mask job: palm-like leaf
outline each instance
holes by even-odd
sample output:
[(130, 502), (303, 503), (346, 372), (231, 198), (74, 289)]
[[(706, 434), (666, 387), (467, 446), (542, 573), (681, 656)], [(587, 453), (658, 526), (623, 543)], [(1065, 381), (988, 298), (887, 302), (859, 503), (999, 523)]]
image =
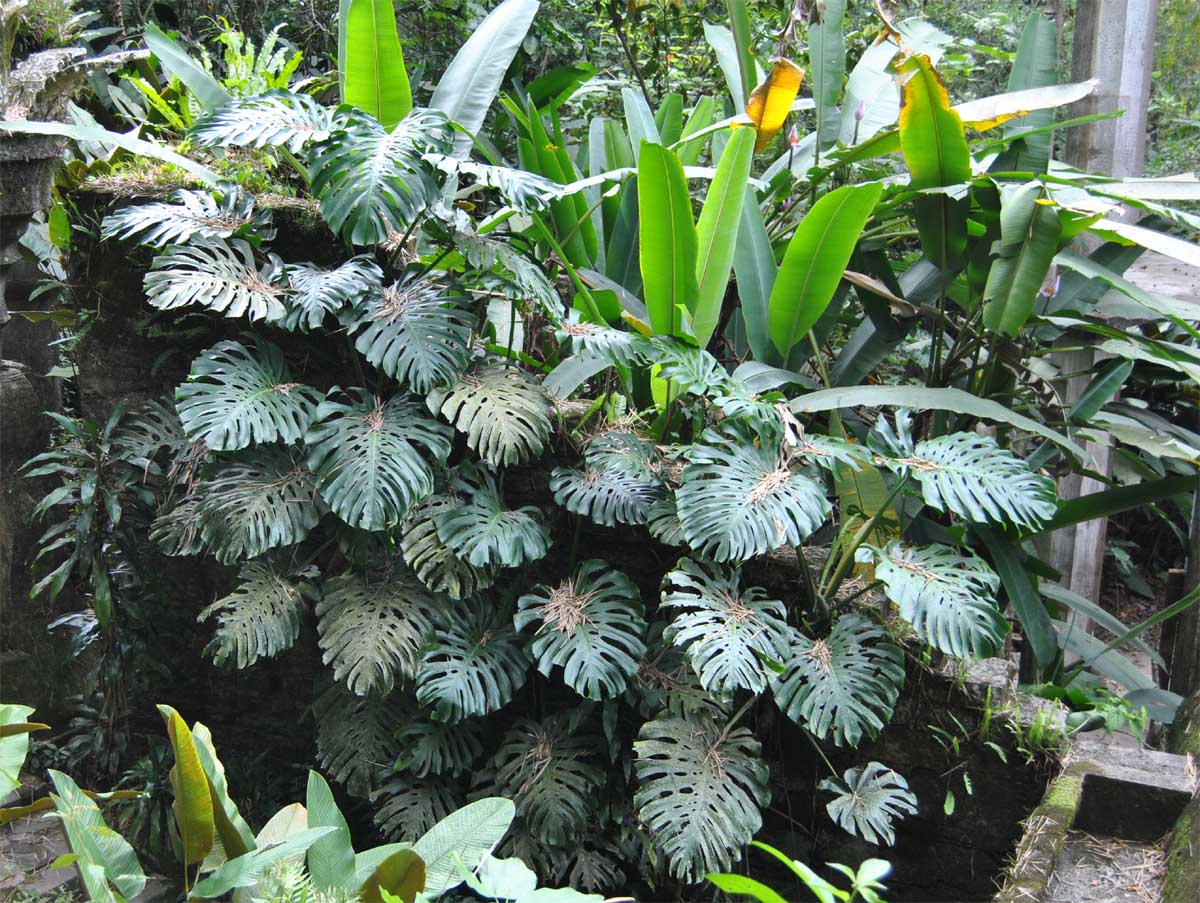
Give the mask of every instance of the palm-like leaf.
[(861, 547), (858, 554), (858, 560), (874, 562), (876, 578), (884, 582), (888, 597), (899, 606), (901, 617), (908, 622), (923, 641), (946, 653), (965, 658), (983, 658), (993, 655), (1003, 642), (1009, 626), (995, 601), (1000, 582), (994, 571), (980, 557), (943, 545), (911, 549), (895, 541), (882, 548)]
[(314, 711), (317, 728), (317, 755), (323, 769), (334, 780), (344, 784), (353, 795), (365, 796), (379, 783), (380, 777), (390, 771), (398, 753), (397, 732), (401, 725), (399, 713), (391, 701), (379, 695), (360, 697), (348, 692), (341, 684), (335, 684), (316, 698)]
[(708, 352), (679, 342), (668, 337), (656, 337), (653, 341), (654, 361), (660, 365), (660, 378), (671, 380), (685, 392), (696, 395), (705, 396), (721, 394), (724, 386), (734, 383), (719, 362)]
[(887, 641), (883, 631), (861, 614), (850, 613), (840, 616), (827, 638), (814, 641), (796, 633), (792, 656), (784, 662), (785, 671), (774, 679), (773, 691), (776, 701), (789, 718), (804, 725), (820, 739), (832, 733), (835, 744), (856, 746), (864, 735), (874, 737), (890, 716), (904, 678), (902, 651)]
[(194, 190), (179, 190), (172, 195), (173, 203), (161, 202), (129, 206), (105, 217), (102, 223), (101, 237), (127, 239), (137, 236), (140, 243), (158, 248), (189, 242), (192, 238), (225, 239), (246, 234), (268, 238), (272, 237), (270, 210), (263, 208), (256, 209), (253, 197), (235, 188), (229, 188), (222, 193)]
[(419, 779), (432, 774), (452, 777), (470, 770), (483, 751), (480, 735), (480, 722), (467, 720), (453, 725), (412, 716), (397, 737), (402, 752), (396, 764), (396, 771), (406, 771)]
[(474, 600), (457, 605), (444, 613), (444, 623), (437, 628), (433, 640), (424, 649), (417, 678), (417, 696), (420, 703), (433, 708), (433, 717), (438, 720), (452, 722), (496, 711), (508, 702), (527, 679), (528, 661), (521, 649), (519, 639), (511, 624), (499, 617), (493, 606)]
[(437, 518), (464, 504), (463, 500), (447, 495), (436, 495), (428, 498), (411, 510), (403, 525), (400, 543), (405, 562), (428, 588), (456, 600), (468, 597), (491, 586), (495, 579), (496, 568), (474, 566), (454, 553), (438, 535)]
[(370, 246), (383, 242), (393, 233), (403, 233), (419, 211), (436, 198), (436, 187), (421, 156), (428, 152), (443, 152), (449, 149), (450, 130), (445, 116), (435, 111), (415, 109), (389, 132), (371, 115), (356, 110), (343, 115), (328, 138), (309, 149), (311, 189), (321, 200), (321, 212), (332, 230), (356, 246)]
[(408, 383), (414, 392), (426, 394), (433, 388), (455, 383), (468, 363), (471, 328), (468, 318), (445, 287), (432, 279), (408, 278), (370, 295), (345, 318), (350, 333), (358, 332), (355, 347), (370, 363), (397, 380)]
[(249, 562), (239, 571), (239, 584), (233, 593), (218, 600), (201, 612), (196, 620), (202, 621), (215, 617), (218, 625), (213, 638), (205, 650), (219, 666), (231, 660), (238, 669), (249, 667), (259, 659), (272, 657), (292, 646), (299, 634), (300, 626), (308, 602), (317, 598), (317, 589), (311, 581), (318, 573), (316, 568), (311, 566), (293, 574), (283, 574), (264, 562)]
[(506, 507), (495, 478), (482, 467), (468, 464), (458, 467), (451, 485), (453, 491), (463, 499), (462, 503), (435, 514), (435, 521), (439, 538), (455, 556), (477, 568), (496, 567), (514, 567), (540, 560), (550, 548), (551, 539), (538, 510), (531, 506), (512, 511)]
[(467, 438), (468, 445), (493, 467), (522, 463), (536, 457), (541, 453), (552, 428), (550, 402), (540, 386), (515, 367), (491, 367), (463, 375), (457, 384), (447, 389), (435, 389), (428, 397), (429, 407), (455, 425)]
[(410, 679), (416, 676), (421, 645), (431, 633), (440, 602), (409, 571), (394, 568), (386, 579), (370, 579), (357, 574), (344, 574), (325, 581), (323, 597), (317, 608), (319, 642), (325, 664), (332, 665), (335, 680), (344, 680), (350, 691), (360, 696), (376, 691), (387, 694), (398, 679)]
[(515, 623), (518, 630), (537, 625), (530, 647), (540, 671), (548, 676), (555, 666), (562, 666), (565, 682), (583, 696), (600, 700), (621, 694), (636, 671), (645, 649), (644, 638), (646, 630), (641, 599), (637, 588), (626, 575), (611, 568), (606, 561), (594, 559), (582, 563), (573, 577), (552, 588), (540, 584), (519, 599)]
[(900, 775), (878, 762), (869, 762), (866, 766), (849, 769), (844, 776), (844, 783), (833, 779), (823, 780), (817, 787), (837, 795), (827, 805), (828, 814), (844, 830), (873, 844), (885, 843), (891, 845), (895, 839), (893, 821), (917, 812), (916, 797), (909, 791), (907, 781)]
[(196, 506), (203, 543), (221, 563), (231, 564), (259, 556), (270, 549), (297, 543), (303, 540), (320, 519), (312, 476), (303, 466), (278, 447), (267, 446), (233, 456), (221, 457), (195, 491), (199, 501)]
[(768, 767), (760, 755), (760, 745), (744, 726), (726, 731), (723, 719), (699, 715), (688, 720), (666, 713), (644, 724), (634, 745), (637, 757), (635, 764), (639, 786), (634, 799), (640, 820), (647, 826), (655, 843), (665, 852), (672, 874), (687, 882), (697, 882), (704, 873), (727, 868), (762, 825), (760, 808), (769, 802)]
[(309, 426), (320, 395), (313, 389), (294, 382), (280, 349), (271, 343), (255, 338), (252, 348), (233, 341), (224, 341), (205, 352), (193, 362), (188, 381), (176, 390), (176, 406), (185, 434), (193, 441), (203, 441), (212, 450), (229, 451), (280, 440), (290, 444), (301, 438)]
[(682, 486), (676, 491), (676, 506), (685, 537), (693, 549), (718, 561), (741, 561), (784, 545), (797, 545), (823, 522), (831, 510), (822, 487), (807, 476), (793, 472), (780, 458), (778, 445), (768, 433), (766, 439), (742, 423), (734, 422), (723, 430), (709, 429), (689, 453), (690, 462), (684, 470)]
[(541, 722), (524, 719), (505, 735), (492, 761), (495, 772), (493, 789), (496, 794), (512, 799), (534, 836), (544, 843), (559, 845), (571, 842), (587, 827), (599, 791), (605, 781), (605, 774), (596, 761), (596, 752), (604, 747), (598, 737), (572, 729), (565, 717), (557, 716)]
[(285, 147), (293, 153), (300, 153), (307, 143), (327, 139), (334, 124), (333, 112), (321, 106), (308, 95), (280, 91), (244, 98), (236, 98), (203, 118), (191, 129), (190, 136), (199, 144), (213, 146)]
[(724, 694), (742, 688), (758, 694), (767, 687), (767, 676), (762, 659), (780, 662), (786, 659), (798, 636), (786, 621), (786, 610), (782, 602), (766, 598), (766, 593), (756, 586), (741, 590), (739, 569), (699, 562), (684, 557), (664, 579), (663, 608), (680, 609), (666, 630), (664, 639), (684, 648), (704, 689)]
[(248, 316), (252, 320), (277, 320), (286, 314), (281, 299), (284, 289), (275, 283), (282, 266), (274, 259), (260, 269), (255, 261), (251, 246), (239, 238), (228, 244), (210, 239), (197, 239), (190, 244), (173, 246), (169, 251), (156, 257), (143, 280), (148, 302), (158, 309), (168, 310), (195, 304), (230, 317)]
[(319, 491), (332, 510), (349, 525), (372, 531), (397, 525), (413, 504), (434, 492), (434, 473), (425, 455), (442, 464), (450, 453), (450, 431), (443, 425), (423, 415), (422, 406), (410, 396), (395, 396), (384, 403), (362, 389), (352, 390), (349, 403), (328, 398), (321, 403), (305, 441), (310, 449), (308, 463), (316, 477)]
[(370, 294), (381, 290), (383, 275), (377, 264), (367, 256), (356, 256), (332, 270), (324, 270), (307, 263), (288, 265), (285, 270), (292, 292), (283, 300), (288, 311), (278, 325), (290, 330), (301, 329), (306, 331), (319, 328), (328, 314), (337, 314), (345, 307)]
[(385, 837), (394, 842), (410, 842), (422, 836), (438, 823), (464, 804), (465, 796), (455, 782), (445, 777), (433, 775), (418, 779), (403, 774), (394, 776), (371, 795), (375, 823)]

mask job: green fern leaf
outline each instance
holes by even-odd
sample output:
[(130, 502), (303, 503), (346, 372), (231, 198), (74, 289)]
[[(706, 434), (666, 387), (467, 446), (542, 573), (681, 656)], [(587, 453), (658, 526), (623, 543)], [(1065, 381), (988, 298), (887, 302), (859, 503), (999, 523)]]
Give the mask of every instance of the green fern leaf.
[(552, 407), (542, 388), (516, 367), (491, 367), (463, 375), (457, 384), (448, 389), (438, 388), (429, 393), (428, 405), (467, 436), (467, 444), (493, 468), (523, 463), (540, 455), (552, 429)]
[(376, 263), (366, 254), (354, 257), (332, 270), (324, 270), (307, 263), (287, 265), (285, 269), (291, 292), (283, 299), (287, 312), (278, 325), (289, 330), (301, 329), (305, 331), (320, 328), (328, 315), (340, 313), (346, 306), (364, 295), (382, 290), (383, 273)]
[(652, 338), (654, 361), (660, 365), (659, 377), (674, 383), (684, 392), (704, 397), (721, 394), (724, 386), (733, 384), (732, 380), (718, 361), (709, 353), (666, 336)]
[(452, 725), (420, 717), (411, 717), (397, 737), (402, 752), (395, 766), (396, 771), (407, 771), (419, 779), (431, 774), (454, 777), (470, 770), (483, 751), (479, 721), (467, 720)]
[(203, 441), (212, 450), (231, 451), (281, 440), (289, 445), (300, 439), (308, 428), (320, 397), (315, 389), (294, 382), (279, 347), (255, 337), (252, 349), (232, 340), (221, 342), (194, 360), (188, 380), (176, 390), (176, 406), (185, 433), (191, 441)]
[(665, 713), (643, 725), (635, 745), (638, 786), (634, 801), (640, 819), (649, 830), (653, 842), (664, 851), (672, 874), (684, 882), (696, 882), (707, 872), (727, 869), (762, 826), (761, 807), (769, 803), (768, 766), (760, 756), (760, 745), (746, 727), (727, 729), (723, 719), (699, 716), (687, 720)]
[(332, 665), (335, 680), (344, 680), (351, 692), (361, 696), (376, 691), (387, 694), (399, 679), (410, 679), (416, 676), (421, 645), (433, 631), (433, 621), (439, 606), (438, 600), (408, 571), (394, 569), (386, 579), (369, 579), (357, 574), (339, 575), (325, 582), (323, 599), (317, 607), (319, 643), (325, 664)]
[(276, 321), (285, 316), (286, 310), (281, 299), (286, 289), (278, 283), (283, 264), (274, 256), (261, 269), (256, 263), (251, 246), (242, 239), (234, 239), (229, 244), (211, 239), (197, 237), (189, 244), (172, 246), (167, 252), (156, 257), (144, 278), (144, 287), (149, 303), (160, 310), (169, 310), (192, 305), (198, 305), (229, 317), (247, 316), (252, 320)]
[(215, 617), (218, 624), (214, 637), (205, 650), (219, 667), (231, 660), (238, 669), (247, 668), (261, 658), (270, 658), (290, 648), (298, 637), (301, 623), (309, 601), (316, 600), (318, 593), (311, 580), (319, 573), (313, 565), (293, 574), (283, 574), (264, 562), (249, 562), (241, 568), (238, 576), (239, 582), (233, 593), (218, 600), (201, 612), (196, 620), (203, 621)]
[(210, 239), (226, 239), (234, 237), (274, 238), (269, 208), (255, 208), (254, 197), (232, 186), (223, 186), (221, 191), (179, 190), (172, 195), (172, 203), (158, 202), (126, 207), (105, 217), (101, 225), (101, 238), (129, 239), (138, 236), (139, 243), (157, 248), (186, 243), (195, 238)]
[(513, 243), (459, 228), (455, 228), (452, 235), (453, 242), (470, 267), (481, 273), (495, 273), (499, 267), (506, 271), (511, 280), (521, 291), (524, 297), (536, 300), (548, 315), (557, 319), (561, 314), (562, 302), (554, 285), (539, 264), (518, 249)]
[(395, 396), (384, 403), (362, 389), (351, 390), (349, 403), (334, 401), (332, 395), (321, 403), (305, 441), (310, 450), (307, 463), (316, 476), (319, 493), (336, 515), (352, 526), (371, 531), (391, 528), (403, 518), (412, 505), (434, 492), (434, 471), (422, 453), (443, 464), (451, 450), (449, 429), (423, 415), (419, 402), (408, 396)]
[(412, 509), (403, 524), (400, 544), (404, 560), (426, 587), (435, 592), (442, 593), (456, 600), (465, 598), (491, 586), (495, 579), (497, 569), (493, 567), (477, 567), (456, 555), (438, 535), (437, 518), (465, 504), (463, 500), (447, 495), (436, 495), (428, 498)]
[(317, 755), (323, 769), (332, 779), (345, 785), (348, 791), (355, 796), (366, 797), (390, 770), (399, 750), (396, 738), (401, 723), (400, 714), (391, 700), (377, 695), (357, 696), (346, 691), (340, 683), (336, 683), (318, 696), (313, 706), (317, 732)]
[(476, 568), (495, 567), (515, 567), (542, 559), (550, 548), (551, 539), (538, 510), (531, 506), (512, 511), (506, 507), (495, 478), (482, 467), (467, 463), (458, 467), (451, 482), (451, 490), (464, 501), (435, 515), (435, 521), (439, 538), (453, 554)]
[(762, 660), (784, 661), (797, 638), (794, 630), (786, 623), (786, 610), (781, 601), (766, 599), (766, 593), (756, 586), (741, 590), (739, 569), (684, 559), (665, 577), (662, 607), (680, 610), (665, 631), (665, 640), (685, 649), (703, 688), (718, 693), (729, 693), (742, 688), (758, 694), (767, 687), (768, 675)]
[(404, 233), (416, 215), (437, 197), (437, 187), (421, 157), (426, 152), (448, 152), (451, 131), (444, 115), (432, 110), (414, 110), (389, 131), (368, 114), (356, 110), (341, 114), (330, 137), (309, 149), (311, 191), (320, 198), (322, 214), (331, 229), (355, 246), (371, 246), (384, 242), (393, 233)]
[(1000, 583), (998, 576), (983, 560), (970, 553), (964, 554), (949, 546), (937, 545), (921, 548), (907, 548), (899, 542), (891, 542), (885, 548), (861, 547), (856, 557), (860, 562), (874, 562), (876, 578), (884, 582), (887, 596), (899, 606), (901, 617), (910, 624), (921, 640), (948, 654), (964, 658), (984, 658), (994, 655), (1001, 646), (1008, 631), (1008, 624), (996, 601)]
[(837, 745), (857, 746), (863, 736), (874, 737), (890, 716), (904, 678), (903, 657), (900, 650), (888, 642), (883, 631), (862, 615), (852, 612), (838, 617), (828, 638), (813, 641), (797, 633), (791, 658), (784, 662), (785, 671), (776, 677), (772, 688), (777, 704), (791, 720), (805, 725), (813, 734), (822, 739), (831, 734)]
[(805, 475), (793, 472), (781, 461), (778, 442), (768, 433), (766, 438), (741, 422), (732, 422), (723, 430), (709, 429), (688, 454), (690, 461), (683, 471), (683, 483), (676, 492), (676, 506), (685, 537), (692, 548), (704, 556), (719, 561), (741, 561), (785, 545), (798, 545), (824, 521), (832, 509), (821, 486)]
[(917, 799), (909, 790), (907, 782), (902, 776), (878, 762), (869, 762), (866, 766), (848, 769), (844, 776), (844, 782), (828, 778), (819, 783), (818, 788), (836, 794), (835, 798), (827, 804), (827, 811), (835, 823), (852, 835), (862, 837), (867, 843), (892, 845), (895, 841), (894, 820), (917, 812)]
[(456, 722), (468, 717), (485, 715), (506, 705), (526, 681), (529, 662), (521, 649), (518, 637), (511, 624), (501, 617), (492, 605), (476, 599), (464, 602), (444, 613), (444, 622), (436, 629), (433, 640), (424, 649), (417, 678), (417, 698), (421, 704), (433, 708), (433, 717), (439, 721)]
[(344, 319), (350, 334), (359, 333), (354, 346), (370, 363), (397, 380), (407, 383), (415, 393), (427, 394), (436, 387), (456, 383), (469, 362), (470, 321), (446, 287), (431, 279), (408, 278), (370, 295)]
[(195, 492), (200, 501), (195, 505), (203, 543), (222, 564), (231, 564), (257, 557), (270, 549), (300, 543), (320, 519), (311, 473), (276, 446), (265, 446), (235, 455), (220, 457)]
[(415, 779), (407, 775), (397, 775), (390, 779), (371, 795), (375, 823), (386, 838), (393, 842), (410, 842), (420, 837), (465, 803), (465, 797), (454, 780), (436, 775)]
[(564, 681), (581, 695), (598, 700), (614, 697), (624, 691), (646, 649), (644, 642), (646, 629), (641, 598), (637, 588), (626, 575), (613, 569), (604, 560), (592, 559), (582, 563), (572, 578), (552, 588), (540, 584), (519, 599), (515, 622), (518, 631), (536, 624), (531, 650), (541, 672), (548, 677), (555, 666), (562, 666)]

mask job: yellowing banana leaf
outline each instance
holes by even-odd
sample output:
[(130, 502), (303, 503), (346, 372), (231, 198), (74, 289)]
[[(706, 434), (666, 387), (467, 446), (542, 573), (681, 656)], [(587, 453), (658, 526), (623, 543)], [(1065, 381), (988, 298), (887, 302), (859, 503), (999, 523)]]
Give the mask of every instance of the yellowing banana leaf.
[(418, 893), (424, 889), (426, 880), (425, 864), (421, 857), (411, 849), (403, 849), (395, 852), (382, 862), (378, 866), (362, 885), (359, 898), (364, 903), (384, 903), (384, 891), (388, 894), (390, 899), (398, 899), (406, 903), (412, 903)]
[(345, 57), (340, 61), (345, 70), (343, 100), (373, 115), (389, 130), (412, 110), (411, 89), (398, 36), (392, 0), (351, 0), (346, 17)]
[(652, 326), (657, 335), (682, 335), (681, 310), (690, 310), (698, 294), (696, 267), (698, 243), (684, 171), (676, 155), (664, 147), (643, 140), (639, 159), (637, 181), (639, 216), (639, 255), (644, 298)]
[[(54, 808), (54, 802), (50, 796), (37, 799), (26, 805), (0, 808), (0, 826), (4, 825), (28, 816), (48, 811)], [(143, 792), (130, 790), (121, 790), (106, 792), (99, 792), (83, 789), (82, 794), (94, 802), (103, 802), (135, 799), (144, 796)]]
[(20, 723), (0, 724), (0, 739), (21, 734), (26, 734), (38, 731), (49, 730), (50, 726), (42, 723), (26, 722), (18, 722)]
[(752, 91), (746, 106), (746, 112), (755, 128), (758, 136), (755, 146), (756, 153), (764, 150), (783, 126), (803, 80), (804, 70), (788, 59), (782, 57), (774, 65), (766, 80)]
[(168, 735), (175, 757), (175, 763), (168, 774), (175, 798), (173, 809), (180, 835), (185, 864), (203, 862), (213, 846), (215, 834), (213, 805), (207, 777), (200, 760), (192, 734), (183, 718), (171, 706), (159, 705), (158, 709), (166, 724)]
[(982, 132), (1035, 111), (1048, 110), (1073, 103), (1093, 93), (1099, 83), (1097, 78), (1083, 82), (1032, 88), (981, 98), (956, 105), (953, 109), (964, 124)]
[(203, 724), (198, 722), (193, 726), (192, 734), (197, 754), (205, 774), (213, 806), (215, 831), (220, 839), (222, 849), (227, 859), (232, 859), (256, 848), (253, 831), (243, 817), (228, 791), (224, 767), (217, 755), (209, 729)]

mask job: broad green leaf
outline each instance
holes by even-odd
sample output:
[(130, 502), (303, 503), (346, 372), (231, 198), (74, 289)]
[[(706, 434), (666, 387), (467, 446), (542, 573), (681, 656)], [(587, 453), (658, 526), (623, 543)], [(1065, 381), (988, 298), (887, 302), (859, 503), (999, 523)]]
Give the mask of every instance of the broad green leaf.
[(792, 348), (804, 338), (830, 304), (862, 231), (882, 193), (883, 187), (877, 182), (858, 186), (844, 186), (822, 197), (801, 221), (787, 248), (770, 296), (769, 309), (770, 336), (776, 348), (785, 359)]
[(1025, 565), (1025, 556), (1019, 544), (993, 528), (976, 525), (971, 528), (982, 540), (991, 557), (1008, 599), (1021, 624), (1026, 641), (1032, 650), (1038, 668), (1045, 669), (1053, 663), (1057, 646), (1056, 635), (1049, 615), (1035, 585), (1035, 579)]
[(809, 56), (809, 68), (813, 97), (816, 103), (817, 141), (822, 151), (836, 143), (840, 130), (840, 112), (836, 103), (841, 93), (846, 64), (845, 23), (847, 0), (827, 0), (817, 8), (817, 20), (810, 25), (808, 32)]
[(413, 844), (413, 850), (425, 862), (426, 880), (424, 892), (429, 899), (434, 899), (462, 883), (459, 866), (472, 871), (484, 860), (503, 838), (515, 815), (515, 807), (511, 801), (499, 798), (485, 798), (464, 806), (441, 821)]
[(539, 6), (538, 0), (505, 0), (478, 25), (447, 67), (434, 90), (429, 106), (444, 112), (448, 118), (462, 127), (466, 134), (455, 135), (454, 156), (465, 157), (471, 146), (471, 137), (479, 131), (500, 87), (503, 78), (525, 37)]
[(1041, 200), (1041, 185), (1029, 184), (1003, 192), (1000, 218), (1001, 234), (984, 293), (983, 322), (989, 329), (1014, 338), (1020, 333), (1031, 314), (1058, 248), (1061, 226), (1057, 208)]
[(1106, 403), (1112, 399), (1125, 383), (1135, 366), (1135, 361), (1116, 359), (1106, 363), (1095, 376), (1068, 412), (1067, 416), (1073, 423), (1085, 424), (1092, 420)]
[(704, 147), (703, 141), (697, 140), (689, 142), (685, 140), (693, 134), (708, 128), (714, 120), (715, 110), (713, 98), (709, 96), (703, 96), (697, 101), (682, 130), (678, 152), (681, 162), (686, 166), (695, 166), (698, 162)]
[(900, 107), (900, 93), (888, 69), (899, 49), (895, 42), (886, 40), (873, 44), (864, 51), (851, 71), (847, 80), (842, 108), (839, 140), (848, 147), (867, 141), (884, 129), (896, 123)]
[(709, 873), (705, 877), (708, 881), (727, 894), (752, 897), (760, 903), (788, 903), (785, 899), (768, 886), (752, 878), (734, 874), (718, 873)]
[(1193, 492), (1197, 487), (1197, 479), (1190, 475), (1166, 477), (1162, 479), (1108, 489), (1076, 498), (1061, 501), (1054, 516), (1028, 535), (1040, 535), (1090, 520), (1108, 517), (1168, 498)]
[(747, 0), (725, 0), (729, 15), (743, 97), (748, 100), (753, 89), (758, 83), (760, 70), (755, 58), (755, 50)]
[(362, 885), (359, 892), (359, 900), (363, 903), (393, 903), (397, 898), (404, 903), (413, 903), (416, 897), (426, 886), (426, 869), (421, 857), (412, 849), (402, 849), (394, 852), (379, 864)]
[[(137, 896), (145, 886), (146, 879), (132, 846), (119, 834), (106, 824), (96, 803), (65, 774), (52, 769), (48, 771), (57, 793), (51, 797), (60, 817), (84, 885), (91, 900), (116, 903)], [(115, 897), (109, 884), (114, 887), (121, 897)]]
[[(1007, 123), (1025, 115), (1055, 108), (1073, 103), (1091, 94), (1099, 86), (1099, 81), (1094, 79), (1089, 81), (1066, 84), (1055, 84), (1010, 92), (977, 99), (955, 105), (953, 109), (965, 125), (979, 131), (985, 131)], [(1052, 120), (1048, 125), (1035, 128), (1023, 127), (1012, 130), (1018, 135), (1030, 136), (1030, 131), (1036, 131), (1038, 135), (1050, 133), (1054, 128)], [(1063, 126), (1084, 124), (1079, 120), (1063, 121)], [(1083, 117), (1084, 121), (1091, 121), (1091, 117)]]
[(193, 725), (192, 734), (197, 754), (205, 773), (213, 806), (215, 830), (226, 858), (235, 858), (255, 848), (256, 844), (254, 833), (241, 815), (236, 804), (229, 795), (223, 763), (217, 756), (209, 728), (198, 722)]
[(646, 142), (657, 145), (663, 144), (658, 128), (646, 99), (637, 91), (629, 86), (622, 90), (623, 105), (630, 144), (633, 150), (636, 165), (640, 162), (642, 143)]
[(682, 335), (681, 309), (691, 310), (698, 292), (696, 277), (698, 242), (685, 175), (677, 156), (667, 148), (642, 141), (638, 169), (639, 245), (640, 266), (646, 304), (654, 332), (659, 335)]
[(213, 801), (209, 788), (207, 776), (202, 764), (191, 732), (183, 718), (171, 706), (157, 705), (158, 709), (166, 724), (168, 735), (175, 757), (175, 763), (170, 771), (169, 776), (174, 796), (173, 808), (182, 846), (185, 864), (203, 862), (212, 848), (215, 836)]
[(660, 137), (660, 143), (669, 147), (675, 144), (681, 138), (683, 123), (683, 96), (675, 92), (670, 92), (662, 97), (654, 116), (655, 125)]
[(803, 79), (804, 70), (786, 58), (780, 58), (775, 63), (766, 80), (752, 91), (747, 101), (745, 110), (757, 133), (755, 152), (763, 152), (786, 121)]
[(224, 896), (234, 889), (255, 887), (270, 868), (277, 863), (303, 855), (313, 844), (334, 830), (330, 827), (319, 827), (288, 834), (285, 838), (277, 840), (260, 840), (258, 849), (226, 862), (194, 886), (191, 892), (192, 897), (206, 899)]
[(757, 82), (757, 74), (750, 79), (748, 86), (744, 87), (741, 72), (740, 58), (735, 38), (731, 30), (724, 26), (704, 21), (703, 26), (705, 38), (715, 54), (720, 68), (725, 78), (735, 111), (744, 109), (747, 97)]
[[(1039, 592), (1045, 597), (1058, 604), (1087, 617), (1106, 631), (1116, 636), (1123, 636), (1132, 630), (1119, 619), (1097, 604), (1061, 586), (1044, 581), (1039, 584)], [(1166, 664), (1159, 652), (1139, 638), (1130, 641), (1146, 656), (1161, 667), (1166, 668)]]
[[(19, 772), (25, 761), (29, 745), (28, 731), (20, 731), (12, 733), (0, 734), (0, 799), (7, 797), (9, 793), (20, 785)], [(0, 704), (0, 727), (6, 728), (27, 723), (27, 718), (36, 710), (31, 707), (13, 704)]]
[(177, 78), (185, 84), (206, 111), (212, 111), (220, 108), (230, 101), (231, 96), (180, 44), (161, 31), (153, 22), (147, 22), (144, 35), (147, 47), (157, 57), (169, 74)]
[(1193, 267), (1200, 267), (1200, 245), (1164, 232), (1142, 226), (1105, 218), (1093, 227), (1092, 231), (1103, 237), (1115, 236), (1117, 240), (1138, 245), (1149, 250), (1154, 251)]
[(343, 101), (371, 114), (389, 131), (412, 110), (412, 94), (397, 31), (393, 0), (350, 0), (345, 21), (345, 44), (342, 59)]
[(745, 192), (733, 262), (741, 313), (750, 346), (756, 361), (768, 363), (784, 363), (771, 343), (769, 323), (770, 299), (776, 279), (777, 267), (769, 236), (766, 231), (761, 208), (754, 192)]
[(696, 279), (698, 284), (698, 293), (689, 308), (692, 314), (692, 327), (699, 346), (705, 347), (718, 324), (734, 258), (753, 152), (752, 133), (744, 129), (734, 133), (720, 159), (715, 177), (710, 184), (696, 227), (698, 242)]
[[(1010, 93), (1056, 85), (1058, 73), (1058, 35), (1054, 22), (1039, 11), (1033, 11), (1029, 17), (1019, 43), (1007, 86)], [(1003, 153), (994, 166), (996, 170), (1042, 173), (1047, 170), (1051, 152), (1052, 132), (1042, 132), (1017, 140)], [(1037, 129), (1052, 123), (1055, 115), (1052, 108), (1033, 112), (1005, 123), (1004, 131), (1006, 136)]]
[(306, 805), (309, 828), (330, 827), (332, 831), (319, 839), (308, 848), (307, 855), (308, 873), (315, 887), (322, 891), (331, 891), (353, 887), (355, 875), (355, 854), (352, 846), (349, 828), (328, 784), (319, 773), (309, 770), (306, 794)]
[(862, 767), (852, 768), (845, 772), (844, 780), (826, 779), (818, 783), (818, 789), (833, 792), (836, 796), (826, 807), (831, 818), (844, 830), (873, 844), (885, 843), (891, 846), (895, 841), (893, 821), (917, 812), (917, 799), (902, 776), (878, 762), (871, 761)]

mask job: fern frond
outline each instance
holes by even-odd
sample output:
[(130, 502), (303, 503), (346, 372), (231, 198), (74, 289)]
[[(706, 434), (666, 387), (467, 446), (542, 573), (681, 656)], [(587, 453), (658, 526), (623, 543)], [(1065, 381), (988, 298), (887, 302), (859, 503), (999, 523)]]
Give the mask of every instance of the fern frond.
[(321, 141), (328, 138), (334, 125), (333, 112), (321, 106), (310, 95), (279, 91), (243, 98), (235, 98), (197, 122), (189, 134), (196, 143), (207, 146), (285, 147), (293, 153), (300, 153), (309, 142)]
[(252, 320), (276, 321), (287, 313), (281, 299), (285, 290), (277, 281), (283, 265), (275, 258), (261, 268), (256, 264), (250, 244), (241, 239), (234, 239), (228, 244), (211, 239), (196, 238), (190, 244), (173, 246), (167, 252), (156, 257), (144, 278), (144, 287), (149, 303), (158, 309), (169, 310), (195, 304), (229, 317), (247, 316)]
[(435, 389), (428, 396), (428, 406), (466, 435), (468, 445), (493, 468), (526, 462), (540, 455), (552, 429), (552, 406), (542, 387), (516, 367), (491, 367), (465, 374), (453, 387)]
[(821, 781), (818, 788), (835, 794), (835, 798), (827, 804), (827, 811), (835, 823), (852, 835), (861, 837), (870, 844), (895, 843), (894, 820), (917, 812), (917, 798), (909, 791), (907, 782), (901, 775), (878, 762), (869, 762), (866, 766), (853, 768), (845, 772), (843, 781), (828, 779)]
[(220, 666), (231, 660), (238, 669), (248, 668), (260, 658), (270, 658), (292, 647), (299, 634), (300, 626), (308, 603), (318, 597), (316, 586), (311, 582), (319, 573), (313, 565), (292, 574), (281, 573), (265, 562), (246, 563), (239, 572), (238, 585), (232, 593), (216, 601), (201, 612), (196, 620), (204, 621), (215, 617), (218, 625), (213, 638), (204, 650)]

